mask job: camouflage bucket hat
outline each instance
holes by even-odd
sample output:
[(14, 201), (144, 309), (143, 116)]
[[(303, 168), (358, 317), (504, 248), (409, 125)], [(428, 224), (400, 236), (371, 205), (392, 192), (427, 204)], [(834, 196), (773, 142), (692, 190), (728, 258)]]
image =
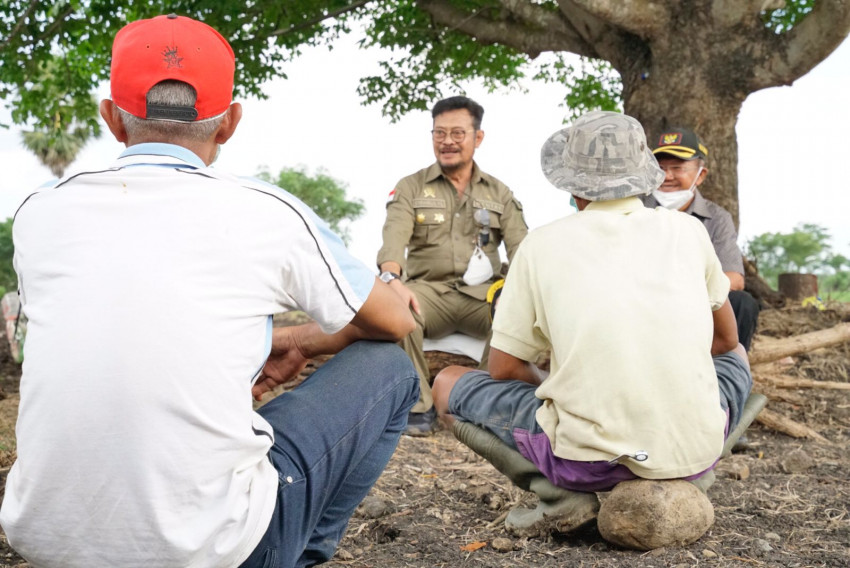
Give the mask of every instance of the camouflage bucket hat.
[(594, 111), (581, 116), (572, 126), (555, 132), (544, 144), (541, 150), (541, 165), (544, 175), (557, 188), (589, 201), (606, 201), (647, 194), (661, 185), (665, 177), (647, 144), (643, 128), (636, 119), (620, 113), (605, 111)]

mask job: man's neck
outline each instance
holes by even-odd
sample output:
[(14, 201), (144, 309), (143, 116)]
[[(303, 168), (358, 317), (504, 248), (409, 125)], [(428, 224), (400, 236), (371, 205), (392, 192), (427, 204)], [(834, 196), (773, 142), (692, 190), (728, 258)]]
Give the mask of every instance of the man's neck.
[(459, 197), (462, 197), (471, 180), (473, 168), (470, 164), (470, 167), (449, 170), (443, 169), (442, 172), (444, 176), (450, 181), (457, 191)]

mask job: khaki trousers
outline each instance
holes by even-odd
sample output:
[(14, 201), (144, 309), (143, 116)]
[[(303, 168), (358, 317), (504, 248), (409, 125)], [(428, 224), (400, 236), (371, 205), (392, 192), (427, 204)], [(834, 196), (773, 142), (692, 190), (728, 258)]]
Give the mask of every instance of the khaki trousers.
[(473, 337), (487, 340), (479, 368), (486, 369), (489, 350), (489, 337), (491, 329), (489, 306), (486, 301), (480, 300), (443, 284), (432, 284), (427, 282), (418, 281), (405, 283), (416, 296), (420, 304), (421, 315), (412, 312), (417, 325), (415, 330), (399, 343), (411, 359), (420, 379), (420, 397), (410, 412), (423, 413), (432, 408), (433, 402), (431, 391), (432, 380), (423, 348), (423, 338), (438, 339), (456, 332), (460, 332)]

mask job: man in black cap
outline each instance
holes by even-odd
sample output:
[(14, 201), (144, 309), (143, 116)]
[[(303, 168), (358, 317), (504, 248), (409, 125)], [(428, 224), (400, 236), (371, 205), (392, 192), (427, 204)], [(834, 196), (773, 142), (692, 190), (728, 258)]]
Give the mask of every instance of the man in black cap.
[(722, 267), (731, 284), (729, 297), (737, 322), (739, 339), (745, 349), (749, 349), (756, 328), (759, 310), (758, 302), (748, 293), (744, 291), (744, 277), (743, 258), (737, 243), (737, 233), (730, 213), (717, 204), (704, 198), (697, 188), (706, 179), (708, 172), (706, 165), (708, 150), (693, 130), (680, 127), (674, 127), (662, 133), (653, 152), (666, 175), (663, 184), (650, 195), (642, 198), (647, 207), (661, 206), (668, 209), (682, 211), (699, 219), (706, 228)]

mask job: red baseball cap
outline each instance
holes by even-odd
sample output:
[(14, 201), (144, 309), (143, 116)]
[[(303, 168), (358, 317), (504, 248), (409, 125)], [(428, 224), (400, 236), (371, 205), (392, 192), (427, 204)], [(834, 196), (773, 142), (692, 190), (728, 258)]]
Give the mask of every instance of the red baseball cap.
[[(216, 116), (226, 111), (232, 100), (235, 65), (235, 57), (231, 47), (221, 34), (208, 25), (190, 18), (171, 14), (129, 23), (118, 32), (113, 42), (111, 71), (111, 93), (113, 102), (124, 111), (141, 118), (192, 122)], [(153, 86), (165, 80), (178, 80), (191, 85), (198, 92), (195, 107), (167, 107), (147, 104), (146, 95)]]

